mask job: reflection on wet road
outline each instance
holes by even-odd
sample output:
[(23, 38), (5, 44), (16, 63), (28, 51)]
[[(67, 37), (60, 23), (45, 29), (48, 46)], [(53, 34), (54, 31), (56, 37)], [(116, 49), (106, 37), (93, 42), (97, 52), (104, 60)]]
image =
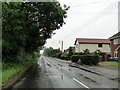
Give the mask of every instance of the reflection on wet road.
[[(36, 67), (32, 68), (30, 73), (26, 75), (23, 79), (14, 85), (14, 88), (84, 88), (88, 89), (93, 88), (116, 88), (118, 87), (118, 83), (114, 81), (108, 79), (108, 78), (101, 76), (93, 74), (77, 68), (71, 67), (69, 65), (70, 61), (66, 61), (54, 58), (47, 57), (43, 56), (41, 56), (36, 66)], [(88, 76), (90, 77), (87, 77)]]

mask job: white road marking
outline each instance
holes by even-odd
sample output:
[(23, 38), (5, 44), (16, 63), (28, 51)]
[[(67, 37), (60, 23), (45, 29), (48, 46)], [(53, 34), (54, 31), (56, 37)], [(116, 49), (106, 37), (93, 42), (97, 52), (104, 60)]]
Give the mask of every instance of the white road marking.
[(74, 78), (72, 79), (74, 80), (83, 86), (88, 89), (90, 89), (90, 88), (81, 82)]

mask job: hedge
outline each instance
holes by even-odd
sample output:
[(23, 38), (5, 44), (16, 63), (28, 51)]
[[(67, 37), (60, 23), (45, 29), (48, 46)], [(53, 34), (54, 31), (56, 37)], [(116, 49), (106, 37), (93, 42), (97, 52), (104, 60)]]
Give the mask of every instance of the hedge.
[(62, 54), (61, 57), (61, 59), (66, 60), (70, 59), (69, 58), (67, 54)]
[(80, 59), (80, 55), (72, 55), (71, 58), (72, 62), (76, 62)]
[(58, 52), (60, 53), (56, 53), (55, 56), (57, 58), (61, 58), (62, 52)]
[(99, 62), (99, 56), (97, 55), (80, 55), (81, 62), (82, 64), (91, 65), (97, 65)]

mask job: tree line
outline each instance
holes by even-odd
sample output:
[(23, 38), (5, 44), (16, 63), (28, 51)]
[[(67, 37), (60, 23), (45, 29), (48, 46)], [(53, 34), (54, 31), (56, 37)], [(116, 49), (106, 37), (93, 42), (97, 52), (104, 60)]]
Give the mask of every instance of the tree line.
[(67, 16), (67, 10), (70, 8), (65, 5), (62, 8), (59, 2), (19, 2), (11, 2), (5, 3), (7, 2), (2, 2), (2, 61), (5, 62), (14, 62), (14, 63), (22, 61), (21, 59), (20, 61), (20, 57), (27, 57), (28, 54), (31, 55), (36, 52), (40, 52), (39, 51), (46, 42), (47, 39), (54, 35), (53, 31), (60, 28), (64, 24), (65, 24), (64, 20)]
[(60, 51), (60, 49), (54, 49), (51, 47), (47, 48), (45, 48), (44, 51), (43, 55), (50, 57), (58, 58), (63, 60), (67, 60), (78, 63), (82, 64), (91, 65), (98, 65), (99, 61), (105, 61), (109, 58), (105, 58), (105, 53), (99, 50), (97, 50), (91, 53), (89, 49), (82, 50), (84, 51), (82, 52), (75, 52), (73, 48), (72, 50), (72, 47), (68, 47), (70, 48), (66, 50), (63, 51), (65, 52)]

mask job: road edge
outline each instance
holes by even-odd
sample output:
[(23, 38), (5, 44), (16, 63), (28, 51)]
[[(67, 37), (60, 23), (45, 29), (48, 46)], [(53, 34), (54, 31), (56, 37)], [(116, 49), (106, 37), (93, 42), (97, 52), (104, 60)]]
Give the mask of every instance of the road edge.
[(70, 63), (69, 66), (78, 68), (88, 72), (102, 76), (104, 76), (98, 72), (93, 71), (95, 70), (91, 70), (87, 68), (86, 68), (75, 63)]
[(37, 63), (33, 63), (33, 64), (24, 70), (23, 71), (23, 72), (18, 73), (14, 76), (9, 79), (5, 84), (6, 85), (2, 86), (2, 90), (8, 90), (14, 87), (13, 86), (13, 85), (18, 82), (28, 73), (30, 73), (30, 70), (28, 70), (35, 67)]

